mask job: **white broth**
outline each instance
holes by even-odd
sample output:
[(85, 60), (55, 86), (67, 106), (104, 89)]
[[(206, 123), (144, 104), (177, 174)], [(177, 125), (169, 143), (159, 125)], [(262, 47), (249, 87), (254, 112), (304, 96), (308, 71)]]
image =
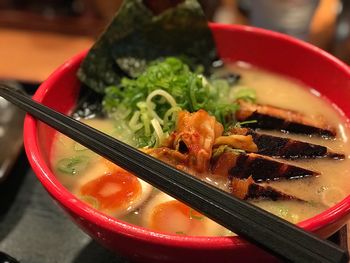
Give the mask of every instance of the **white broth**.
[(310, 136), (291, 134), (287, 134), (280, 132), (263, 131), (266, 133), (283, 137), (287, 137), (326, 146), (335, 152), (340, 152), (345, 154), (345, 160), (320, 159), (316, 159), (289, 161), (290, 163), (313, 170), (320, 171), (321, 175), (317, 177), (298, 180), (273, 182), (274, 187), (290, 194), (309, 201), (308, 205), (298, 202), (274, 201), (259, 201), (254, 203), (263, 208), (294, 223), (296, 223), (311, 217), (342, 200), (350, 193), (350, 166), (349, 155), (350, 151), (349, 132), (349, 127), (345, 124), (343, 116), (331, 105), (321, 98), (319, 93), (297, 81), (268, 72), (250, 67), (239, 67), (239, 65), (232, 65), (232, 71), (242, 74), (242, 77), (239, 86), (252, 88), (256, 90), (259, 104), (267, 104), (289, 109), (299, 111), (314, 118), (323, 118), (332, 126), (336, 128), (337, 136), (335, 139), (324, 139), (317, 136)]
[[(292, 164), (320, 172), (320, 176), (295, 180), (282, 180), (266, 183), (283, 192), (308, 202), (296, 201), (273, 201), (263, 200), (249, 201), (260, 207), (291, 222), (296, 223), (311, 217), (321, 212), (345, 198), (350, 192), (350, 155), (349, 128), (340, 113), (314, 90), (293, 79), (288, 78), (243, 64), (237, 63), (228, 66), (230, 70), (241, 75), (239, 83), (235, 85), (235, 89), (250, 88), (256, 91), (258, 103), (271, 105), (301, 112), (313, 118), (322, 118), (336, 129), (337, 135), (335, 139), (326, 139), (316, 136), (288, 134), (277, 131), (259, 131), (261, 132), (327, 146), (333, 151), (345, 154), (345, 160), (337, 160), (322, 158), (303, 160), (285, 161)], [(124, 212), (107, 208), (103, 209), (97, 208), (110, 215), (118, 217), (131, 223), (175, 234), (215, 236), (220, 235), (230, 235), (234, 234), (199, 214), (190, 210), (190, 216), (184, 221), (184, 208), (176, 204), (174, 200), (140, 180), (136, 178), (140, 194), (134, 191), (126, 192), (125, 196), (136, 195), (132, 198), (126, 199), (122, 207)], [(86, 195), (82, 195), (82, 187), (92, 181), (98, 182), (100, 176), (110, 176), (114, 171), (110, 164), (94, 153), (61, 134), (57, 133), (53, 145), (51, 157), (51, 165), (59, 180), (67, 189), (87, 203), (96, 206), (96, 200)], [(132, 142), (119, 126), (112, 119), (90, 119), (83, 122), (127, 142)], [(62, 159), (64, 164), (71, 162), (79, 162), (76, 171), (60, 169), (59, 165)], [(118, 186), (107, 184), (102, 192), (101, 196), (120, 191)], [(227, 188), (226, 181), (218, 181), (213, 177), (206, 180), (224, 189)], [(166, 218), (178, 218), (166, 229)], [(154, 227), (155, 218), (165, 221)], [(164, 210), (171, 214), (164, 216)]]

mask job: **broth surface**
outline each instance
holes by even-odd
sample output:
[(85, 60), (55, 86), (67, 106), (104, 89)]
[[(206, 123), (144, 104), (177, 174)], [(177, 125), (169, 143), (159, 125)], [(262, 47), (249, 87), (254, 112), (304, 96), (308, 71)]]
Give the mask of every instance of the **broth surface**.
[(329, 147), (332, 151), (345, 153), (345, 160), (317, 159), (287, 161), (290, 163), (313, 170), (320, 171), (321, 175), (317, 177), (298, 180), (273, 182), (274, 187), (288, 193), (309, 201), (308, 205), (299, 202), (277, 201), (259, 201), (254, 203), (263, 208), (294, 223), (300, 222), (321, 212), (345, 198), (350, 192), (350, 166), (349, 155), (350, 151), (349, 132), (349, 127), (345, 124), (343, 116), (329, 103), (315, 90), (304, 85), (298, 81), (258, 69), (253, 68), (248, 65), (244, 64), (240, 66), (236, 64), (229, 67), (235, 72), (242, 74), (242, 76), (239, 86), (252, 88), (256, 90), (258, 103), (263, 104), (268, 104), (301, 112), (314, 118), (323, 118), (332, 126), (336, 128), (337, 136), (335, 139), (324, 139), (317, 136), (309, 136), (293, 134), (287, 134), (275, 131), (264, 131), (265, 133), (299, 140), (322, 145)]
[[(269, 184), (274, 187), (308, 202), (296, 201), (251, 201), (256, 205), (291, 222), (296, 223), (311, 217), (321, 212), (345, 198), (350, 192), (350, 163), (349, 156), (350, 152), (349, 129), (340, 113), (336, 111), (334, 107), (319, 95), (317, 91), (304, 85), (296, 80), (287, 78), (276, 74), (252, 67), (244, 63), (238, 63), (227, 66), (229, 70), (241, 74), (240, 82), (233, 88), (253, 88), (257, 94), (257, 103), (262, 104), (267, 104), (287, 109), (298, 111), (314, 118), (323, 118), (337, 130), (337, 137), (333, 139), (325, 139), (315, 136), (310, 136), (290, 134), (274, 131), (260, 131), (266, 133), (327, 146), (334, 152), (344, 153), (346, 157), (344, 160), (318, 159), (285, 161), (296, 165), (321, 172), (321, 176), (303, 179), (271, 182)], [(51, 165), (61, 183), (70, 191), (79, 197), (79, 190), (81, 185), (95, 179), (99, 175), (109, 174), (108, 165), (101, 165), (102, 158), (58, 132), (54, 141), (51, 157)], [(157, 189), (153, 189), (150, 194), (142, 197), (142, 201), (147, 200), (135, 211), (131, 202), (127, 210), (132, 212), (120, 215), (110, 214), (121, 218), (131, 223), (144, 226), (145, 219), (148, 215), (152, 204), (157, 203), (159, 198), (168, 199), (161, 195)], [(106, 119), (91, 119), (82, 121), (121, 140), (127, 140), (127, 136), (114, 120)], [(202, 235), (231, 235), (231, 232), (206, 219), (203, 226), (197, 226), (203, 228)], [(81, 163), (78, 173), (69, 175), (58, 168), (58, 161), (64, 159), (74, 162), (73, 158), (77, 158)], [(226, 181), (215, 178), (205, 178), (211, 183), (223, 189), (226, 187)], [(94, 205), (94, 202), (85, 198), (84, 201)], [(200, 235), (198, 231), (194, 231), (194, 235)], [(176, 234), (187, 234), (183, 233), (175, 231)], [(173, 211), (167, 206), (168, 211)], [(171, 234), (175, 230), (169, 230)]]

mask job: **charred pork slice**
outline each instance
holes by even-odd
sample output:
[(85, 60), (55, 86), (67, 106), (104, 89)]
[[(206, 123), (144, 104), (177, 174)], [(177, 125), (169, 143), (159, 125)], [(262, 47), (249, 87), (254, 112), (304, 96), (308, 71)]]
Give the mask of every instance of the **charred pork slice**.
[(247, 135), (251, 135), (258, 149), (256, 153), (263, 155), (285, 158), (291, 159), (306, 158), (317, 158), (326, 157), (336, 159), (343, 159), (345, 158), (344, 154), (337, 153), (330, 151), (327, 147), (320, 145), (305, 142), (296, 140), (263, 134), (257, 132), (251, 129), (245, 128), (233, 128), (230, 132), (234, 134)]
[(236, 119), (241, 122), (244, 121), (255, 120), (258, 122), (246, 124), (249, 128), (259, 128), (281, 130), (290, 131), (290, 132), (306, 134), (314, 134), (323, 136), (328, 137), (336, 137), (336, 131), (331, 127), (322, 121), (312, 119), (307, 116), (295, 111), (289, 110), (267, 105), (252, 104), (241, 100), (239, 102), (240, 108), (236, 114)]
[(294, 196), (284, 193), (270, 186), (261, 185), (256, 183), (251, 177), (246, 179), (232, 178), (230, 188), (232, 195), (243, 200), (256, 199), (267, 199), (275, 201), (278, 200), (293, 200), (304, 201)]
[(297, 179), (319, 175), (318, 172), (310, 170), (275, 160), (269, 157), (253, 153), (248, 153), (250, 154), (227, 151), (218, 157), (212, 168), (212, 173), (233, 178), (246, 179), (251, 176), (255, 182), (275, 181), (281, 179)]

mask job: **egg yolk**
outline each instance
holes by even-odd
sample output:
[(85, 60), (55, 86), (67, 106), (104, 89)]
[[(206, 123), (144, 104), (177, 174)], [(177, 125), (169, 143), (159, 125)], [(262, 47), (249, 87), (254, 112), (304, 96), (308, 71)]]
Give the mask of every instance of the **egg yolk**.
[(205, 217), (196, 211), (182, 203), (176, 200), (165, 202), (160, 204), (155, 207), (151, 215), (150, 222), (150, 228), (157, 231), (164, 232), (179, 234), (192, 235), (198, 235), (206, 233)]
[(123, 170), (115, 171), (113, 173), (104, 175), (85, 184), (81, 187), (80, 192), (82, 196), (88, 196), (94, 198), (97, 202), (98, 208), (102, 210), (113, 211), (127, 208), (136, 198), (140, 196), (142, 189), (141, 185), (138, 179), (133, 175)]

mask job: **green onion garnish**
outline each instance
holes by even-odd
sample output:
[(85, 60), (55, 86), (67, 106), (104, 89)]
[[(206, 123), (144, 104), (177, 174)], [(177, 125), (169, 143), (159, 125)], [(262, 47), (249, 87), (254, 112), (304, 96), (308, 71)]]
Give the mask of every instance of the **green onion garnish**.
[(239, 122), (238, 121), (235, 125), (236, 128), (241, 128), (241, 126), (254, 123), (257, 123), (257, 120), (246, 120), (248, 121)]
[(194, 214), (195, 210), (191, 209), (190, 208), (190, 212), (188, 213), (190, 213), (189, 218), (192, 219), (199, 220), (203, 220), (204, 218), (204, 216), (198, 216)]
[(58, 161), (57, 166), (57, 170), (63, 173), (71, 175), (78, 175), (80, 172), (81, 171), (85, 169), (89, 161), (89, 158), (86, 156), (76, 156), (74, 157), (68, 158), (64, 158)]

